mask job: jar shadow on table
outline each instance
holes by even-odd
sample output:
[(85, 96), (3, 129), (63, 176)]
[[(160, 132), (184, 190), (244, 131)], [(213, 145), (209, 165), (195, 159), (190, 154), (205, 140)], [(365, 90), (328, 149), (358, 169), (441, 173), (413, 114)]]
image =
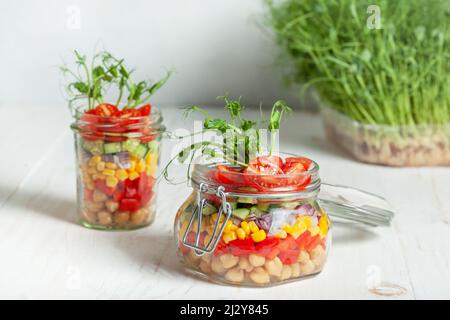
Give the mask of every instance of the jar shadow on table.
[(0, 195), (5, 195), (5, 199), (0, 204), (3, 208), (6, 206), (10, 206), (14, 208), (21, 209), (46, 216), (50, 218), (73, 224), (77, 224), (76, 218), (76, 204), (75, 199), (70, 199), (64, 198), (52, 193), (43, 191), (39, 192), (23, 189), (15, 189), (3, 186), (0, 185)]
[[(115, 242), (115, 246), (129, 256), (133, 263), (139, 264), (144, 272), (153, 274), (157, 273), (165, 275), (174, 276), (184, 273), (183, 269), (179, 261), (179, 258), (176, 253), (176, 247), (173, 235), (170, 233), (161, 234), (151, 227), (137, 231), (133, 231), (122, 233), (125, 236), (118, 238)], [(139, 233), (136, 235), (132, 234)]]

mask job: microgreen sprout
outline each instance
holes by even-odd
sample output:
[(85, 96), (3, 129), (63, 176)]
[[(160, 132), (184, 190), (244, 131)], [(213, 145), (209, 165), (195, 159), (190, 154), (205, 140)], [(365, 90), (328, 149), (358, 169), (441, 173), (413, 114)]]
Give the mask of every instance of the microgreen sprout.
[(74, 50), (76, 69), (71, 69), (65, 65), (61, 66), (60, 69), (64, 75), (71, 77), (72, 81), (66, 87), (69, 97), (69, 106), (72, 111), (75, 103), (79, 101), (86, 101), (87, 110), (93, 109), (97, 105), (103, 102), (108, 90), (112, 87), (117, 88), (117, 98), (114, 105), (119, 106), (123, 105), (123, 109), (130, 108), (134, 108), (148, 101), (152, 95), (164, 85), (170, 77), (173, 72), (168, 72), (164, 78), (159, 81), (154, 83), (150, 80), (146, 80), (135, 82), (132, 77), (134, 70), (125, 66), (124, 59), (118, 59), (110, 53), (106, 51), (102, 51), (94, 55), (89, 64), (87, 57)]
[(292, 110), (282, 101), (278, 101), (273, 105), (269, 120), (264, 122), (262, 110), (259, 121), (255, 121), (251, 119), (245, 119), (242, 114), (244, 107), (241, 102), (240, 98), (236, 100), (231, 99), (227, 96), (222, 96), (218, 99), (223, 99), (225, 105), (225, 109), (229, 111), (229, 119), (218, 118), (211, 116), (208, 111), (198, 106), (191, 106), (184, 108), (184, 113), (186, 117), (192, 114), (200, 114), (203, 118), (203, 127), (201, 131), (184, 136), (180, 136), (176, 138), (182, 139), (209, 132), (214, 133), (221, 138), (221, 142), (211, 141), (207, 141), (195, 142), (184, 148), (175, 156), (170, 160), (163, 170), (162, 175), (167, 181), (174, 182), (170, 179), (169, 172), (170, 166), (176, 161), (183, 164), (188, 161), (189, 167), (187, 171), (189, 180), (190, 168), (194, 159), (198, 156), (207, 161), (225, 163), (243, 168), (247, 167), (250, 161), (257, 155), (263, 152), (260, 129), (264, 129), (262, 125), (267, 125), (267, 129), (271, 134), (271, 143), (270, 148), (267, 152), (271, 154), (274, 147), (274, 138), (279, 130), (281, 121), (284, 115)]
[(364, 0), (267, 0), (269, 15), (269, 22), (275, 32), (277, 40), (284, 53), (282, 61), (288, 64), (286, 70), (290, 70), (288, 77), (293, 82), (302, 84), (304, 93), (310, 85), (315, 88), (322, 100), (338, 111), (362, 123), (389, 125), (446, 124), (450, 123), (450, 22), (449, 0), (376, 0), (381, 16), (381, 29), (369, 29), (366, 23), (370, 16), (366, 11), (374, 1)]

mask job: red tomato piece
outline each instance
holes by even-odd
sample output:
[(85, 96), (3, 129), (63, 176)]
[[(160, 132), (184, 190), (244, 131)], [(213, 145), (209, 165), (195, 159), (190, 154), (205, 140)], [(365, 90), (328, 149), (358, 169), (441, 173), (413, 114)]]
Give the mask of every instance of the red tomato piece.
[(306, 171), (306, 169), (302, 163), (298, 162), (285, 162), (287, 163), (283, 165), (282, 169), (285, 175), (286, 174), (297, 174)]
[(124, 198), (120, 201), (119, 208), (122, 211), (136, 212), (140, 207), (140, 201), (136, 200), (138, 199), (130, 198)]
[(255, 247), (254, 243), (252, 239), (237, 239), (228, 243), (228, 248), (231, 254), (238, 256), (247, 255), (255, 252)]
[(305, 248), (308, 252), (309, 251), (313, 250), (316, 246), (320, 244), (321, 240), (321, 239), (320, 235), (315, 235), (317, 236), (312, 237), (305, 246)]
[(123, 119), (125, 119), (133, 117), (139, 117), (140, 115), (140, 113), (137, 109), (133, 108), (127, 108), (129, 109), (125, 109), (121, 110), (120, 116), (119, 117)]
[(310, 173), (303, 173), (307, 171), (303, 163), (299, 162), (286, 162), (282, 169), (285, 174), (290, 176), (284, 179), (285, 186), (300, 188), (302, 188), (308, 185), (311, 179)]
[(217, 244), (216, 248), (213, 254), (216, 256), (224, 254), (228, 252), (228, 247), (223, 240), (224, 239), (220, 239)]
[(282, 167), (283, 163), (283, 161), (281, 157), (273, 155), (269, 156), (260, 156), (256, 158), (256, 160), (259, 166), (270, 167), (275, 167), (279, 168)]
[(114, 117), (118, 115), (119, 111), (119, 109), (114, 105), (106, 103), (101, 103), (95, 107), (93, 114), (103, 117)]
[(295, 240), (298, 246), (301, 250), (304, 250), (307, 243), (310, 239), (310, 232), (308, 231), (306, 231), (303, 233)]
[(290, 250), (281, 251), (279, 255), (278, 256), (282, 262), (284, 264), (288, 264), (286, 265), (292, 264), (296, 262), (299, 254), (299, 249), (288, 249)]
[(148, 102), (148, 104), (146, 104), (137, 109), (140, 114), (140, 116), (146, 116), (150, 115), (151, 111), (151, 106)]
[(246, 169), (245, 168), (244, 173), (249, 174), (246, 177), (247, 183), (261, 190), (276, 188), (282, 186), (282, 179), (276, 175), (281, 175), (284, 173), (280, 167), (282, 164), (282, 158), (275, 156), (268, 156), (266, 157), (258, 157), (250, 162)]
[(143, 143), (148, 143), (154, 140), (155, 140), (155, 135), (153, 134), (149, 134), (143, 133), (143, 135), (144, 136), (140, 137), (140, 141)]
[(304, 157), (287, 157), (285, 160), (286, 164), (289, 163), (301, 163), (307, 171), (308, 169), (309, 171), (310, 166), (312, 162), (313, 161), (309, 159)]
[(182, 241), (180, 241), (179, 244), (179, 248), (182, 254), (185, 255), (188, 253), (189, 253), (190, 250), (191, 249), (183, 245)]
[(267, 238), (262, 241), (258, 243), (256, 243), (255, 248), (257, 253), (265, 256), (271, 253), (272, 250), (279, 244), (279, 240), (276, 238), (272, 236), (268, 236)]
[(115, 190), (115, 188), (113, 188), (107, 187), (104, 180), (95, 180), (95, 188), (104, 193), (104, 194), (108, 196), (112, 196)]
[(294, 238), (290, 235), (289, 235), (284, 239), (279, 241), (279, 243), (277, 247), (280, 251), (285, 251), (293, 249), (296, 249), (298, 246)]
[(93, 190), (90, 190), (85, 188), (84, 191), (84, 199), (90, 201), (94, 200), (93, 199)]
[(280, 250), (276, 247), (272, 249), (266, 256), (267, 259), (272, 260), (276, 257), (277, 257), (280, 252)]
[(218, 165), (217, 164), (215, 173), (216, 179), (219, 183), (229, 185), (237, 186), (245, 184), (245, 182), (240, 171), (230, 167), (223, 165)]

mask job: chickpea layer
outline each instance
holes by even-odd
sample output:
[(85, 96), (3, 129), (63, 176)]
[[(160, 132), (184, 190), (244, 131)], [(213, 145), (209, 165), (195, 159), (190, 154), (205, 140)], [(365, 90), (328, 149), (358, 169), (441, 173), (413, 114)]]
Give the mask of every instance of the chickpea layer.
[(205, 274), (209, 274), (221, 277), (226, 281), (232, 284), (244, 284), (261, 285), (280, 282), (315, 274), (321, 271), (326, 259), (326, 251), (320, 244), (309, 253), (305, 251), (300, 251), (297, 262), (290, 264), (283, 264), (281, 260), (277, 257), (270, 259), (254, 254), (243, 256), (235, 256), (229, 253), (218, 256), (214, 256), (207, 255), (200, 257), (196, 256), (194, 251), (190, 250), (184, 257), (188, 265), (199, 270)]

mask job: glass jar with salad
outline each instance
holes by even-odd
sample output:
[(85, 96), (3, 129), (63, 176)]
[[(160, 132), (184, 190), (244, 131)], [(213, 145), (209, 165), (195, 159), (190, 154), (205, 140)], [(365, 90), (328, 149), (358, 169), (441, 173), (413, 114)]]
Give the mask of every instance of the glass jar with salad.
[[(119, 230), (134, 229), (150, 225), (154, 219), (156, 208), (156, 183), (158, 162), (160, 153), (161, 136), (165, 129), (162, 123), (161, 112), (148, 102), (149, 97), (168, 80), (169, 75), (161, 81), (151, 85), (146, 81), (136, 82), (131, 80), (131, 74), (123, 64), (123, 60), (117, 59), (105, 51), (93, 58), (92, 69), (89, 68), (85, 57), (76, 52), (77, 64), (85, 71), (84, 78), (64, 66), (62, 70), (76, 77), (77, 81), (70, 84), (69, 89), (73, 96), (70, 102), (75, 120), (71, 127), (74, 131), (77, 169), (77, 204), (80, 223), (85, 227), (106, 230)], [(112, 87), (117, 86), (118, 97), (114, 104), (104, 102), (105, 86)], [(122, 98), (125, 94), (128, 98), (122, 103)]]
[[(392, 213), (374, 200), (382, 200), (378, 197), (351, 188), (327, 185), (320, 182), (319, 165), (309, 158), (293, 155), (274, 153), (272, 148), (264, 155), (252, 155), (247, 143), (242, 148), (225, 143), (215, 150), (207, 149), (218, 144), (206, 141), (192, 146), (190, 150), (201, 150), (203, 156), (215, 156), (206, 163), (194, 163), (190, 179), (193, 192), (177, 212), (174, 226), (179, 256), (187, 271), (208, 280), (223, 284), (246, 286), (268, 286), (301, 279), (322, 272), (331, 244), (331, 224), (328, 214), (372, 225), (384, 225), (389, 223)], [(290, 111), (280, 104), (272, 110), (269, 122), (269, 131), (278, 130), (282, 112)], [(227, 101), (226, 106), (231, 110), (231, 117), (239, 115), (237, 122), (231, 121), (231, 127), (242, 129), (243, 120), (235, 108), (239, 101)], [(234, 141), (250, 142), (251, 138), (240, 137), (241, 131), (230, 133), (228, 128), (227, 138), (234, 135)], [(214, 119), (207, 115), (205, 121), (206, 127)], [(360, 196), (364, 204), (351, 202)], [(178, 155), (186, 157), (186, 148)]]

